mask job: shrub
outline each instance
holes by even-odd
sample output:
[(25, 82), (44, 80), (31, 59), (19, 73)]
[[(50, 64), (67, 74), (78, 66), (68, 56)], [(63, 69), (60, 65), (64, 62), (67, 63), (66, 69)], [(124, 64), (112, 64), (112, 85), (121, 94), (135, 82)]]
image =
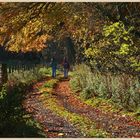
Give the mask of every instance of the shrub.
[(88, 99), (93, 97), (94, 93), (93, 91), (95, 90), (91, 87), (86, 87), (86, 89), (85, 87), (81, 93), (81, 95), (84, 99)]

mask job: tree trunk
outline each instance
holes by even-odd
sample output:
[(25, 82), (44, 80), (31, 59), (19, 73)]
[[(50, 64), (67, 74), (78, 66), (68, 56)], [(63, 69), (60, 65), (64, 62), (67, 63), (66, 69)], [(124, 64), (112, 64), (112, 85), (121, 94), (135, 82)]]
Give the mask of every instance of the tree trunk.
[(1, 83), (2, 85), (6, 83), (8, 79), (7, 66), (7, 64), (2, 64), (1, 69)]

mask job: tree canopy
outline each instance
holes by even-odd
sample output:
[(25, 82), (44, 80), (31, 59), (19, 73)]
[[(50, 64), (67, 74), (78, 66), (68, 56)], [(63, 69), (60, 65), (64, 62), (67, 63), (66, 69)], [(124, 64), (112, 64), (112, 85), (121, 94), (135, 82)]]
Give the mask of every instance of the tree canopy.
[(101, 69), (112, 70), (116, 69), (126, 71), (139, 71), (140, 63), (139, 49), (140, 39), (139, 40), (140, 34), (140, 17), (140, 3), (116, 3), (87, 3), (89, 2), (81, 3), (66, 3), (62, 2), (58, 3), (44, 2), (31, 2), (29, 3), (0, 3), (0, 44), (9, 50), (18, 52), (19, 51), (27, 52), (28, 51), (41, 51), (46, 46), (46, 42), (50, 40), (61, 40), (64, 38), (69, 37), (73, 40), (75, 48), (77, 52), (77, 58), (81, 61), (80, 57), (83, 59), (88, 61), (92, 67), (97, 67)]

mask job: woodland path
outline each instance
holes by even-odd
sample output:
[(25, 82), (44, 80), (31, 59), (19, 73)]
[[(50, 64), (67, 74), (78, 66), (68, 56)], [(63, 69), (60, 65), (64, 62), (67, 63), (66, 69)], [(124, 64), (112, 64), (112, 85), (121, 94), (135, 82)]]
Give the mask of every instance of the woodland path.
[[(73, 94), (71, 90), (69, 85), (69, 81), (65, 80), (62, 80), (58, 82), (58, 83), (55, 87), (53, 93), (51, 97), (57, 101), (57, 106), (65, 108), (68, 112), (77, 114), (81, 116), (82, 117), (86, 117), (96, 124), (96, 129), (102, 129), (111, 135), (109, 136), (112, 137), (122, 137), (126, 138), (135, 137), (140, 138), (140, 121), (137, 121), (128, 116), (121, 115), (118, 113), (112, 113), (108, 112), (106, 113), (97, 108), (92, 107), (86, 104), (75, 96)], [(41, 96), (41, 93), (39, 93), (35, 85), (34, 87), (28, 95), (25, 100), (24, 103), (26, 110), (32, 114), (35, 120), (37, 120), (41, 125), (45, 134), (46, 134), (46, 137), (53, 137), (51, 138), (58, 137), (56, 138), (63, 137), (71, 137), (69, 138), (76, 137), (86, 137), (78, 129), (67, 120), (61, 116), (57, 114), (51, 110), (46, 106), (43, 105), (44, 100), (40, 100), (39, 96)], [(37, 82), (37, 86), (41, 86), (45, 81), (43, 81), (38, 83)], [(47, 98), (46, 101), (44, 102), (47, 102)]]

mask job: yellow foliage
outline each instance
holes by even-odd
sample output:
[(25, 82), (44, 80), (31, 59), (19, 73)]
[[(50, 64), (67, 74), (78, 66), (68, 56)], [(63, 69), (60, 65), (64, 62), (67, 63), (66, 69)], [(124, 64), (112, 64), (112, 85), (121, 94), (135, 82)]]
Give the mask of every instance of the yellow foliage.
[(41, 88), (40, 91), (42, 93), (47, 92), (48, 93), (52, 93), (52, 88)]

